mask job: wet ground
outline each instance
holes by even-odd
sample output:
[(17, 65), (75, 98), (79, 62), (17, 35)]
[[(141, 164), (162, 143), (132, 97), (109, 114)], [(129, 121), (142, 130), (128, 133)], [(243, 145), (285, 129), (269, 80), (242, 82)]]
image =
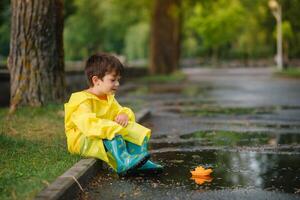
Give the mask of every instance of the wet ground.
[[(208, 198), (219, 199), (253, 199), (257, 197), (259, 199), (299, 199), (298, 195), (294, 194), (299, 189), (295, 187), (300, 184), (300, 177), (294, 175), (300, 173), (299, 164), (300, 160), (299, 156), (295, 158), (291, 155), (271, 153), (251, 152), (231, 152), (215, 150), (204, 150), (200, 151), (181, 151), (157, 153), (153, 155), (153, 159), (164, 164), (166, 168), (162, 174), (147, 174), (123, 178), (119, 178), (114, 174), (108, 171), (104, 172), (90, 185), (88, 193), (82, 196), (88, 199), (173, 199), (204, 199)], [(200, 164), (204, 166), (214, 168), (212, 176), (192, 179), (189, 171)]]
[[(150, 147), (152, 159), (166, 166), (162, 174), (141, 174), (124, 178), (120, 178), (115, 174), (107, 170), (100, 173), (91, 183), (80, 196), (79, 199), (300, 199), (300, 80), (276, 77), (272, 75), (272, 69), (223, 69), (219, 70), (201, 69), (186, 69), (189, 79), (181, 83), (171, 84), (152, 84), (142, 85), (132, 84), (127, 91), (120, 96), (120, 101), (136, 109), (145, 105), (151, 108), (152, 117), (143, 123), (153, 131)], [(190, 171), (199, 165), (214, 169), (210, 177), (192, 178)]]

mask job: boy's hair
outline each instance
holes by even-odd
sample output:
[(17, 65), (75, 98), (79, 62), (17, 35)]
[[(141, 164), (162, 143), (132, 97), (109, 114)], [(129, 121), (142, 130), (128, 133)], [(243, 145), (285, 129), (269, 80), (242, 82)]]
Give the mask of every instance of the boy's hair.
[(97, 53), (91, 56), (90, 56), (86, 63), (85, 70), (85, 74), (87, 78), (89, 86), (93, 86), (92, 77), (96, 76), (100, 79), (102, 79), (107, 73), (111, 73), (113, 72), (117, 74), (115, 75), (120, 75), (123, 73), (124, 67), (122, 63), (114, 56), (107, 53)]

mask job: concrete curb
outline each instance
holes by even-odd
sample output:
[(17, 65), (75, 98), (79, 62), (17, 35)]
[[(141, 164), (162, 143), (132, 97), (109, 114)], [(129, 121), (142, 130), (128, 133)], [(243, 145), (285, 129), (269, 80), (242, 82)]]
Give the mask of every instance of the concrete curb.
[[(86, 185), (92, 177), (93, 178), (103, 167), (103, 163), (101, 160), (93, 159), (82, 159), (74, 165), (63, 174), (59, 177), (47, 187), (42, 190), (35, 198), (35, 200), (43, 200), (47, 199), (48, 200), (69, 199), (73, 199), (77, 196), (79, 191), (83, 189), (81, 188)], [(143, 109), (136, 114), (136, 121), (141, 122), (148, 118), (151, 114), (149, 109)]]

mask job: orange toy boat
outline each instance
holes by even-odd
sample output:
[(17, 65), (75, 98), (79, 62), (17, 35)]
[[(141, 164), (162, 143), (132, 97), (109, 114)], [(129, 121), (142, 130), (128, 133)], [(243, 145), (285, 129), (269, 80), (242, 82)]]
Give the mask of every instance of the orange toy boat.
[(199, 177), (193, 177), (190, 179), (194, 180), (196, 184), (201, 185), (207, 182), (211, 182), (213, 178), (209, 176), (203, 176)]
[(189, 171), (191, 172), (193, 177), (209, 176), (212, 172), (213, 170), (209, 168), (210, 169), (206, 169), (201, 166), (197, 167), (196, 167), (194, 171)]

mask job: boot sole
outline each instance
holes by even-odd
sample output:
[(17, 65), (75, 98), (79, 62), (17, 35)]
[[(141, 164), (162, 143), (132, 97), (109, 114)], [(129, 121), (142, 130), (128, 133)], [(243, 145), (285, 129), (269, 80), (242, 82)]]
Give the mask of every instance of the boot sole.
[(132, 174), (132, 172), (133, 172), (138, 168), (142, 166), (149, 160), (150, 156), (150, 154), (147, 155), (139, 162), (131, 168), (123, 172), (118, 173), (119, 176), (126, 176), (130, 174)]

